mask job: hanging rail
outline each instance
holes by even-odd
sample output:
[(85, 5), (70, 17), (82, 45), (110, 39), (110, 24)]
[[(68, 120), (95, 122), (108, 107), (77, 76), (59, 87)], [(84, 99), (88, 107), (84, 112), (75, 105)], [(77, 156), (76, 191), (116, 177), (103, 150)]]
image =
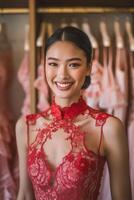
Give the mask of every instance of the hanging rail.
[(25, 14), (29, 13), (29, 9), (27, 8), (0, 8), (0, 14)]
[(63, 7), (59, 8), (53, 7), (48, 7), (44, 8), (38, 8), (37, 11), (39, 13), (84, 13), (82, 14), (87, 13), (121, 13), (121, 12), (125, 13), (129, 12), (133, 13), (134, 11), (134, 7), (128, 8), (121, 8), (107, 7), (103, 8), (105, 7)]
[[(84, 13), (82, 14), (87, 13), (119, 13), (123, 12), (121, 13), (126, 13), (131, 12), (129, 13), (134, 13), (134, 7), (128, 8), (124, 8), (108, 7), (103, 8), (105, 7), (63, 7), (59, 8), (55, 7), (46, 7), (44, 8), (39, 8), (37, 9), (37, 13)], [(0, 14), (25, 14), (29, 13), (29, 9), (27, 8), (0, 8)]]

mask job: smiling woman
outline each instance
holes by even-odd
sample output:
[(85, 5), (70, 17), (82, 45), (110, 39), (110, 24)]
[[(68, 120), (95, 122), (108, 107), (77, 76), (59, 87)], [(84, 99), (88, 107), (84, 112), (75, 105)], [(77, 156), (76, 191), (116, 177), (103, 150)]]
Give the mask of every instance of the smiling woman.
[[(87, 105), (85, 101), (82, 97), (82, 92), (89, 84), (90, 80), (89, 78), (91, 70), (92, 51), (91, 44), (86, 34), (77, 28), (71, 27), (65, 27), (57, 30), (47, 41), (45, 49), (45, 73), (48, 84), (53, 94), (53, 100), (50, 108), (42, 112), (30, 115), (19, 121), (16, 126), (16, 134), (19, 157), (20, 177), (20, 186), (17, 200), (33, 200), (35, 195), (36, 200), (97, 200), (99, 193), (104, 165), (107, 161), (109, 168), (111, 187), (111, 192), (113, 200), (131, 200), (130, 182), (129, 175), (128, 154), (127, 141), (124, 129), (119, 119), (101, 111), (95, 110)], [(27, 134), (22, 135), (22, 133), (27, 132)], [(21, 126), (23, 122), (23, 127)]]
[(87, 63), (87, 59), (84, 53), (84, 52), (71, 42), (65, 41), (56, 41), (48, 50), (46, 56), (46, 77), (49, 85), (55, 96), (55, 102), (59, 102), (61, 98), (66, 98), (68, 102), (67, 103), (66, 105), (64, 104), (63, 106), (67, 106), (72, 103), (78, 99), (80, 95), (80, 91), (84, 83), (85, 79), (85, 77), (89, 75), (91, 67), (89, 67), (90, 63)]

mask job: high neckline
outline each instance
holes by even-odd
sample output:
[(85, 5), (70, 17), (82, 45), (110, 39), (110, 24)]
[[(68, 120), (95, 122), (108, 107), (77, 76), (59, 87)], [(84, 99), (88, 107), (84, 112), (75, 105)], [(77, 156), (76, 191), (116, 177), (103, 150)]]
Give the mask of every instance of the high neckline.
[(78, 115), (83, 112), (87, 109), (87, 105), (85, 101), (82, 97), (83, 96), (81, 96), (78, 101), (78, 102), (73, 103), (69, 106), (65, 107), (61, 107), (58, 105), (56, 103), (54, 99), (53, 100), (51, 107), (51, 110), (52, 114), (55, 118), (60, 120), (61, 119), (72, 119), (76, 117)]

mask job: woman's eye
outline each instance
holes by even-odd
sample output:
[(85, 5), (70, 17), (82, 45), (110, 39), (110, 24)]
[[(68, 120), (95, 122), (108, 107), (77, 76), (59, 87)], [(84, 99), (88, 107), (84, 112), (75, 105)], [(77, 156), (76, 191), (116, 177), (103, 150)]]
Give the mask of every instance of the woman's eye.
[(48, 64), (48, 65), (54, 67), (58, 66), (58, 64), (53, 62), (49, 63)]
[(78, 63), (73, 63), (69, 64), (69, 67), (74, 68), (76, 68), (80, 66), (80, 64)]

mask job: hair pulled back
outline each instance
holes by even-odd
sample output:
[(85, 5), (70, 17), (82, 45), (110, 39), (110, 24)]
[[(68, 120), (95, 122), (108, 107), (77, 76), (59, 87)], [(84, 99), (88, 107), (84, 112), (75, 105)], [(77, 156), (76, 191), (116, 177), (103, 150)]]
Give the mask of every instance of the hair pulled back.
[[(68, 41), (73, 43), (82, 50), (84, 51), (87, 61), (87, 66), (90, 67), (90, 64), (92, 60), (92, 48), (91, 43), (86, 33), (85, 33), (79, 29), (71, 26), (67, 26), (63, 28), (58, 28), (47, 40), (45, 46), (45, 56), (47, 52), (47, 51), (55, 42), (60, 41)], [(90, 76), (86, 76), (84, 84), (82, 87), (82, 89), (86, 89), (89, 86), (90, 82)]]

